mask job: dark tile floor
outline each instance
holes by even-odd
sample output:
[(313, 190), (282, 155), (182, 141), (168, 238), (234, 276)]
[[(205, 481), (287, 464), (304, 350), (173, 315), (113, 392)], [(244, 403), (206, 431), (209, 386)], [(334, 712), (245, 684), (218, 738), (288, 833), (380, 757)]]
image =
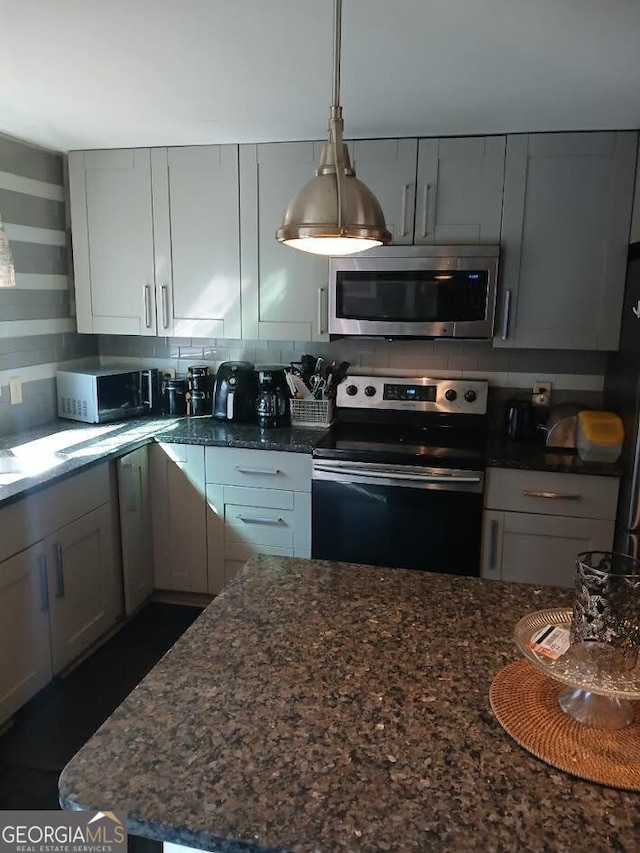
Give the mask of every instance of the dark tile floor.
[(92, 656), (64, 678), (55, 680), (17, 713), (13, 724), (0, 739), (0, 809), (58, 809), (57, 780), (64, 766), (135, 686), (199, 615), (201, 610), (194, 607), (156, 603), (150, 603)]

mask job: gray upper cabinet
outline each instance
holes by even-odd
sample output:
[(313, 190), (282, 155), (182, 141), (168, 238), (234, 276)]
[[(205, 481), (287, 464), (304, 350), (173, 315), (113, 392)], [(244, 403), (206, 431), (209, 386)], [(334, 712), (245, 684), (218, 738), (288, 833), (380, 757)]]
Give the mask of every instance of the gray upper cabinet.
[(241, 334), (240, 309), (240, 248), (239, 225), (238, 145), (210, 145), (204, 146), (153, 149), (151, 154), (156, 264), (156, 279), (158, 286), (158, 334), (188, 337), (240, 338)]
[(240, 183), (242, 299), (242, 338), (256, 340), (261, 339), (310, 341), (327, 338), (327, 297), (328, 259), (291, 248), (276, 242), (275, 232), (291, 199), (314, 175), (323, 142), (299, 142), (240, 146)]
[(350, 156), (358, 178), (370, 188), (378, 200), (384, 212), (387, 228), (392, 233), (392, 244), (412, 244), (414, 239), (416, 176), (418, 143), (416, 139), (389, 139), (385, 140), (366, 140), (349, 142)]
[(149, 149), (73, 152), (69, 153), (69, 175), (78, 332), (136, 335), (155, 335), (157, 331), (155, 303), (154, 243)]
[(596, 132), (519, 135), (509, 136), (507, 145), (501, 249), (501, 294), (495, 345), (508, 347), (607, 350), (617, 349), (630, 225), (637, 141), (636, 132)]
[(84, 332), (136, 335), (172, 335), (186, 337), (240, 338), (240, 287), (238, 149), (236, 145), (74, 152), (68, 155), (78, 330)]
[(414, 244), (498, 243), (500, 239), (506, 141), (504, 136), (474, 137), (420, 139), (418, 149), (417, 183)]

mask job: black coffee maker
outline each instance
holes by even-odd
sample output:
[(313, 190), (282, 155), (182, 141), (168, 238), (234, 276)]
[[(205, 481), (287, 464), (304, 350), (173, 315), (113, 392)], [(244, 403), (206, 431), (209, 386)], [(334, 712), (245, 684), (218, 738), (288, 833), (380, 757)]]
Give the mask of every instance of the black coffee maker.
[(256, 367), (257, 384), (258, 388), (257, 397), (257, 421), (259, 426), (265, 428), (290, 426), (290, 416), (289, 391), (285, 376), (285, 370), (283, 366), (275, 365), (265, 365)]
[(257, 388), (256, 375), (253, 364), (249, 362), (224, 362), (219, 366), (216, 376), (213, 400), (213, 417), (219, 420), (247, 423), (255, 422)]

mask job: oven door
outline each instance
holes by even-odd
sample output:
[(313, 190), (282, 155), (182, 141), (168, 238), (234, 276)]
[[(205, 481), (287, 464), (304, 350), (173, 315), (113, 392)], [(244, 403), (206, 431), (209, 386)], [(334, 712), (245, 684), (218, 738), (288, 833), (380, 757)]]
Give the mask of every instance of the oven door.
[(483, 472), (424, 468), (413, 466), (316, 460), (313, 467), (312, 490), (312, 557), (316, 558), (463, 575), (478, 576), (480, 572), (480, 547), (482, 522), (484, 477)]

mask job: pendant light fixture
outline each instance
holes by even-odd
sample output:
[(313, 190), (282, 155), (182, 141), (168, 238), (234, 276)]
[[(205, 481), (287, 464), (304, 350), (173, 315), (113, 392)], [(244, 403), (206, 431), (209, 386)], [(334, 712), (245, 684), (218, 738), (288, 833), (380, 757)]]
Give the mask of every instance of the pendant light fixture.
[(348, 255), (388, 243), (391, 239), (380, 204), (366, 185), (356, 178), (343, 137), (343, 121), (340, 100), (340, 72), (342, 0), (334, 0), (333, 93), (329, 124), (329, 141), (324, 144), (316, 176), (301, 189), (290, 202), (281, 225), (276, 234), (276, 239), (285, 244), (307, 252), (325, 255)]

